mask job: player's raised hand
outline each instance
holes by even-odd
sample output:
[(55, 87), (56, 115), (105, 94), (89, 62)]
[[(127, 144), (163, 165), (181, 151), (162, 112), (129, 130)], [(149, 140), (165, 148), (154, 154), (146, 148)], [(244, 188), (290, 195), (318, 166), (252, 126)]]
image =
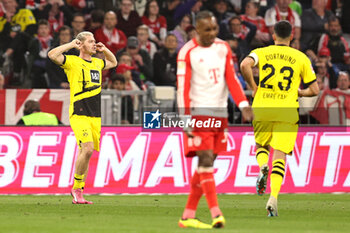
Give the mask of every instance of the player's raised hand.
[(96, 44), (96, 51), (99, 52), (104, 52), (106, 48), (104, 44), (100, 42)]
[(242, 111), (242, 115), (244, 120), (250, 122), (253, 120), (254, 116), (251, 106), (246, 106), (248, 107), (244, 107)]
[(73, 48), (75, 48), (79, 50), (80, 49), (80, 45), (83, 43), (79, 40), (77, 39), (75, 39), (71, 41), (71, 46), (72, 44)]

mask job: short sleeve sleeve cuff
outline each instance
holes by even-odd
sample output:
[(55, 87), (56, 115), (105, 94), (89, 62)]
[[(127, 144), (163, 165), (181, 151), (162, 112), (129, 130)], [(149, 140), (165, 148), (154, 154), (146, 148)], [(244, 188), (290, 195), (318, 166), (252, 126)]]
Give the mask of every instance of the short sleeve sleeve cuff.
[(254, 66), (256, 66), (258, 64), (259, 60), (259, 59), (256, 53), (253, 52), (248, 55), (248, 56), (254, 59)]

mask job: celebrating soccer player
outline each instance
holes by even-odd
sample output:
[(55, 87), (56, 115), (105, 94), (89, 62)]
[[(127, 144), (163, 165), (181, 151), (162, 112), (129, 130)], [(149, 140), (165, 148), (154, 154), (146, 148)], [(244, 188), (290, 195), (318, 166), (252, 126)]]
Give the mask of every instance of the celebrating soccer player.
[[(177, 98), (179, 110), (180, 114), (192, 117), (192, 119), (204, 121), (211, 119), (221, 122), (221, 126), (217, 128), (205, 129), (200, 129), (198, 125), (190, 131), (186, 131), (189, 138), (193, 143), (193, 150), (198, 157), (198, 166), (191, 180), (191, 188), (187, 203), (181, 219), (179, 221), (179, 227), (208, 228), (220, 228), (224, 226), (225, 220), (221, 211), (218, 205), (213, 169), (214, 160), (219, 152), (226, 150), (227, 144), (227, 139), (225, 134), (227, 130), (227, 109), (228, 89), (241, 110), (245, 119), (252, 120), (252, 111), (240, 84), (234, 72), (232, 58), (231, 49), (227, 43), (217, 38), (218, 26), (214, 16), (211, 12), (203, 11), (196, 16), (196, 28), (198, 36), (185, 44), (179, 52), (177, 64), (177, 82), (178, 87)], [(202, 222), (197, 219), (195, 215), (198, 203), (204, 193), (213, 219), (211, 225)]]
[[(255, 118), (253, 122), (254, 132), (256, 144), (256, 157), (260, 168), (260, 172), (256, 184), (257, 193), (261, 195), (265, 192), (269, 169), (268, 164), (270, 146), (274, 149), (272, 165), (272, 170), (270, 178), (271, 188), (271, 194), (266, 206), (268, 212), (268, 216), (277, 216), (277, 199), (285, 173), (285, 168), (286, 154), (291, 154), (293, 150), (297, 136), (299, 115), (298, 112), (298, 96), (315, 96), (320, 92), (316, 81), (316, 77), (311, 65), (310, 61), (305, 54), (289, 46), (292, 39), (292, 25), (287, 21), (281, 21), (275, 24), (273, 37), (275, 44), (270, 46), (253, 50), (241, 63), (241, 71), (244, 77), (253, 90), (254, 101), (252, 105)], [(259, 87), (254, 81), (252, 69), (257, 64), (259, 68)], [(302, 79), (307, 88), (303, 90), (298, 90), (301, 80)]]
[[(69, 43), (60, 46), (51, 50), (48, 55), (51, 60), (62, 67), (67, 75), (70, 86), (70, 107), (69, 111), (70, 117), (70, 123), (80, 149), (76, 162), (74, 178), (74, 184), (70, 194), (73, 196), (72, 204), (92, 204), (92, 202), (84, 200), (83, 191), (88, 170), (88, 164), (94, 150), (99, 151), (101, 124), (101, 90), (102, 70), (112, 68), (117, 65), (117, 60), (111, 51), (106, 48), (104, 44), (96, 42), (91, 32), (80, 32), (74, 40)], [(71, 55), (65, 55), (62, 53), (74, 48), (78, 49), (80, 52), (79, 56)], [(97, 52), (102, 52), (105, 58), (104, 60), (97, 58), (91, 56)]]

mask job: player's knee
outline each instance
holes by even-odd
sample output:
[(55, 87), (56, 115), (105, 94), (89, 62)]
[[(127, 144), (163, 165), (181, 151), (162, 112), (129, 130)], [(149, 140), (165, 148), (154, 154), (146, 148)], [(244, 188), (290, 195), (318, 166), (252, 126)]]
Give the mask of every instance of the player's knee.
[(87, 144), (83, 146), (82, 149), (84, 156), (88, 159), (90, 159), (93, 153), (94, 149), (94, 148), (93, 144)]

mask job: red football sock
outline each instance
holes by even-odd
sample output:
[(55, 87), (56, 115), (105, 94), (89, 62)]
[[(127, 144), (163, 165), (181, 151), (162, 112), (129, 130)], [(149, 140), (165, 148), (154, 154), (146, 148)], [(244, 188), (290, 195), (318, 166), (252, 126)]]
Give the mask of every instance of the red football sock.
[(186, 206), (182, 216), (183, 219), (191, 218), (195, 218), (195, 215), (198, 204), (201, 197), (203, 193), (202, 189), (200, 185), (200, 179), (199, 175), (197, 171), (195, 171), (193, 176), (191, 180), (191, 189)]
[(200, 178), (200, 183), (204, 193), (206, 197), (207, 203), (211, 213), (212, 218), (214, 218), (218, 216), (218, 215), (222, 215), (222, 213), (219, 208), (218, 205), (216, 190), (214, 177), (213, 172), (204, 172), (199, 174)]

